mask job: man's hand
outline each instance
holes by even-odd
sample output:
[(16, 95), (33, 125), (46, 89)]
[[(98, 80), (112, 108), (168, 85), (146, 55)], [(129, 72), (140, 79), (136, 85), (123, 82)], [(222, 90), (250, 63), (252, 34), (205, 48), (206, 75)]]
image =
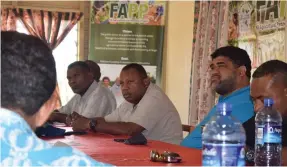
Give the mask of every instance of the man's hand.
[(54, 112), (52, 112), (48, 119), (49, 122), (54, 122), (58, 121), (63, 117), (64, 117), (65, 114), (63, 114), (59, 113), (56, 109)]
[(82, 116), (78, 115), (75, 120), (72, 121), (72, 125), (73, 131), (84, 131), (88, 130), (90, 126), (89, 125), (90, 121), (89, 119)]
[(71, 126), (72, 124), (72, 115), (67, 115), (66, 119), (66, 123), (64, 123), (68, 126)]
[(81, 117), (78, 113), (74, 112), (73, 113), (67, 116), (66, 119), (66, 125), (68, 126), (72, 126), (72, 122), (74, 121), (79, 117)]

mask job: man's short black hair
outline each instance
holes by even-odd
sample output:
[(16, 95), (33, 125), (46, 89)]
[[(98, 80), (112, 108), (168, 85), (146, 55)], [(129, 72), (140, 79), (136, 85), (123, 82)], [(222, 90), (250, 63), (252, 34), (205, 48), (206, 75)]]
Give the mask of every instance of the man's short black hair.
[(135, 69), (141, 76), (141, 77), (145, 78), (149, 77), (147, 75), (147, 73), (143, 66), (139, 64), (135, 63), (130, 63), (132, 64), (129, 64), (124, 67), (123, 67), (122, 71), (125, 71), (131, 69)]
[(81, 67), (80, 68), (85, 70), (90, 71), (90, 69), (87, 63), (86, 63), (82, 61), (76, 61), (72, 63), (68, 66), (68, 70), (69, 69), (77, 67)]
[(232, 46), (227, 46), (219, 48), (215, 51), (215, 52), (211, 54), (212, 59), (214, 59), (220, 56), (226, 57), (230, 59), (234, 65), (241, 66), (245, 66), (246, 68), (246, 75), (249, 79), (251, 76), (251, 61), (249, 56), (247, 52), (244, 50), (240, 48)]
[(43, 41), (36, 37), (11, 31), (1, 31), (1, 106), (9, 109), (20, 109), (28, 116), (34, 115), (51, 96), (55, 89), (56, 83), (56, 73), (55, 62), (51, 50)]
[(110, 80), (110, 78), (106, 76), (104, 77), (103, 77), (102, 81), (107, 80), (111, 81)]
[(90, 67), (90, 71), (94, 74), (94, 79), (98, 82), (99, 82), (101, 75), (101, 70), (99, 65), (95, 62), (91, 60), (86, 60), (85, 63)]
[(254, 78), (259, 78), (270, 75), (271, 76), (280, 75), (280, 77), (282, 80), (285, 86), (287, 86), (287, 63), (284, 62), (279, 60), (271, 60), (266, 62), (265, 62), (258, 67), (254, 72), (252, 76)]

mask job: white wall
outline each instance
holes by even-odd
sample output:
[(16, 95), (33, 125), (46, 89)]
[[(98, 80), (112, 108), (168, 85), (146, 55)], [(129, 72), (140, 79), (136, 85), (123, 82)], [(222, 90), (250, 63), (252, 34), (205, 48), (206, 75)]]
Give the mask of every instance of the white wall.
[(168, 18), (166, 28), (165, 47), (164, 51), (163, 64), (163, 86), (164, 90), (169, 97), (175, 105), (180, 115), (183, 124), (188, 124), (189, 106), (190, 84), (191, 65), (192, 57), (193, 26), (194, 10), (194, 2), (190, 1), (170, 1), (168, 5)]

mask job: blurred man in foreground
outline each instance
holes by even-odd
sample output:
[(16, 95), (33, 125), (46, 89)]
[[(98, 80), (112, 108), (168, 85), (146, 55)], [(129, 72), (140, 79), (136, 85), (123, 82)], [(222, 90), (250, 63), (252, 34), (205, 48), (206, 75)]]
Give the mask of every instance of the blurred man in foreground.
[(0, 166), (100, 166), (105, 165), (95, 161), (81, 152), (71, 147), (55, 147), (40, 139), (34, 134), (34, 130), (45, 123), (49, 116), (56, 102), (53, 98), (48, 101), (55, 89), (56, 83), (56, 73), (55, 62), (50, 48), (41, 40), (33, 36), (10, 31), (11, 32), (1, 32), (1, 106), (0, 129), (1, 152), (0, 157)]

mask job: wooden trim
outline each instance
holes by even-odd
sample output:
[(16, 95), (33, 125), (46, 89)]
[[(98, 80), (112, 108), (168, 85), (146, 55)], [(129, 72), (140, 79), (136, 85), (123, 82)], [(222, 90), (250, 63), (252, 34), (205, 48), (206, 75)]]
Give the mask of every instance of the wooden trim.
[(195, 127), (193, 126), (182, 124), (182, 129), (184, 132), (188, 132), (189, 133), (195, 129)]
[[(39, 7), (27, 6), (19, 5), (14, 5), (13, 1), (12, 4), (13, 5), (1, 5), (1, 8), (5, 7), (4, 8), (10, 7), (11, 8), (16, 8), (31, 9), (35, 9), (40, 10), (51, 11), (66, 12), (81, 12), (81, 10), (79, 9), (69, 9), (61, 8), (55, 7), (57, 8), (47, 7)], [(15, 3), (17, 4), (17, 2)]]

